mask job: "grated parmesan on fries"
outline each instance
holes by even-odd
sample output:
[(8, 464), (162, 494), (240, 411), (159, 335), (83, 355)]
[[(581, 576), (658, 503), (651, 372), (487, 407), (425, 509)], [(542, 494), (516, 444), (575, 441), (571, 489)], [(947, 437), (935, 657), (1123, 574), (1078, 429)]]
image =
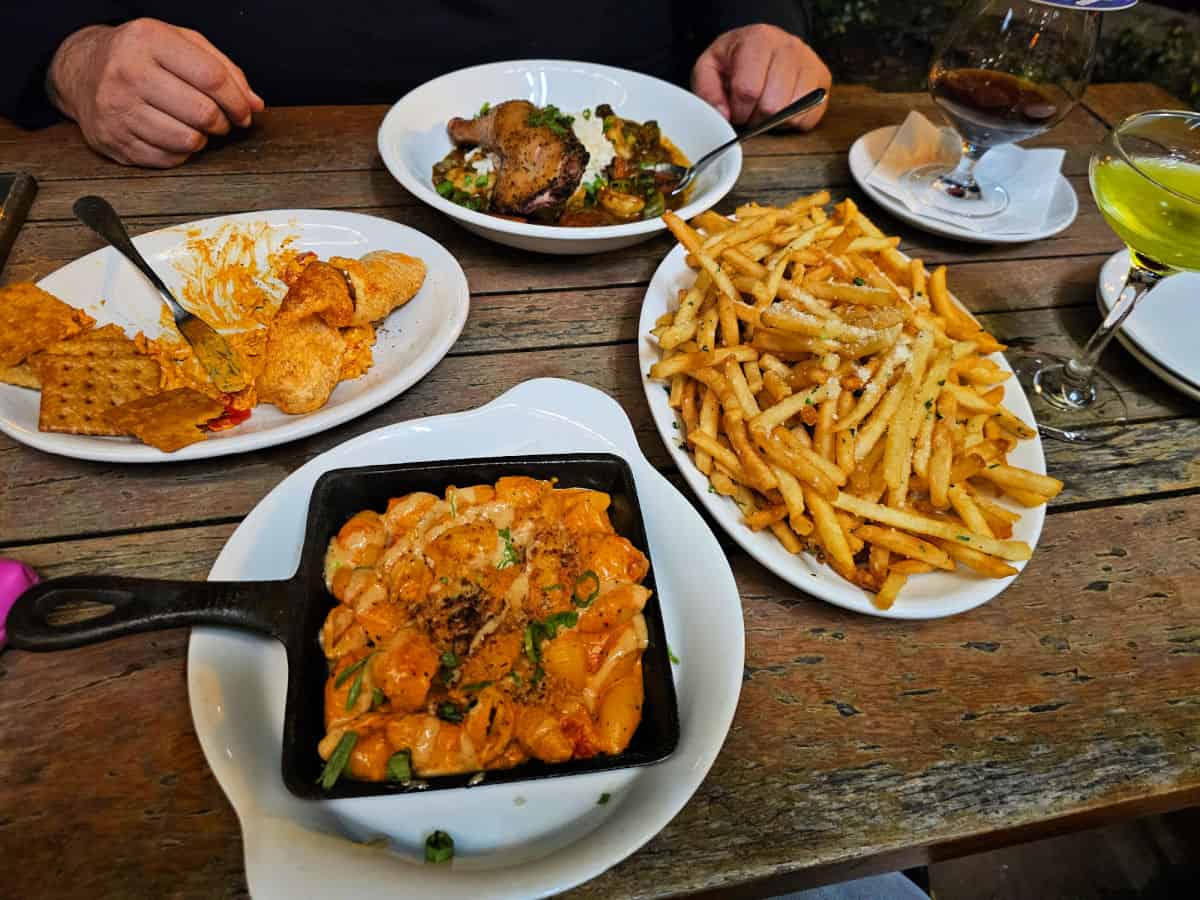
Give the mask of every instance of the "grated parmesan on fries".
[(1001, 404), (1008, 373), (986, 355), (1005, 349), (949, 292), (944, 265), (932, 272), (898, 251), (899, 238), (885, 236), (848, 198), (827, 211), (829, 192), (821, 191), (780, 207), (746, 205), (731, 219), (707, 211), (688, 224), (670, 212), (663, 219), (683, 247), (697, 278), (652, 330), (663, 353), (649, 377), (665, 380), (695, 466), (709, 478), (711, 489), (737, 503), (747, 528), (770, 531), (790, 553), (811, 552), (845, 579), (871, 593), (878, 609), (890, 608), (909, 576), (936, 570), (954, 571), (959, 564), (999, 579), (1017, 573), (1011, 562), (1029, 559), (1031, 548), (1011, 535), (1020, 515), (996, 500), (1003, 495), (1025, 507), (1043, 504), (1062, 490), (1062, 481), (1007, 464), (1008, 453), (1037, 432)]

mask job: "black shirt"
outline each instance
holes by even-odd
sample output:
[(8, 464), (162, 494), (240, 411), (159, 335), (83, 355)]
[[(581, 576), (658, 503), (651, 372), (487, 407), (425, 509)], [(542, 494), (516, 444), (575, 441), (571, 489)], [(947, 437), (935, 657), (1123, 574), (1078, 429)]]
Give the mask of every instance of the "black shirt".
[(6, 13), (8, 38), (0, 55), (0, 113), (27, 127), (40, 127), (58, 118), (45, 95), (44, 80), (51, 56), (65, 37), (88, 24), (117, 24), (143, 15), (197, 30), (245, 70), (250, 86), (270, 105), (370, 103), (393, 102), (409, 90), (434, 77), (469, 65), (518, 58), (578, 59), (620, 66), (685, 84), (694, 59), (720, 32), (764, 21), (805, 37), (809, 26), (808, 0), (587, 0), (581, 3), (570, 0), (455, 0), (412, 3), (359, 0), (260, 0), (226, 4), (203, 0), (145, 0), (133, 3), (110, 0), (18, 0)]

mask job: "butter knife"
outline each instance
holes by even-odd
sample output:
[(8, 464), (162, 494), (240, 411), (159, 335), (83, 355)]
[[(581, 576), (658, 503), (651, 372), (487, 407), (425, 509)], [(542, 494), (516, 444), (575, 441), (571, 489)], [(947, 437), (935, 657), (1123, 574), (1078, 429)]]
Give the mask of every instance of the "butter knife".
[(162, 280), (136, 249), (116, 211), (106, 200), (97, 196), (84, 196), (74, 203), (73, 212), (80, 221), (89, 227), (140, 270), (159, 292), (170, 310), (179, 331), (192, 348), (198, 360), (219, 390), (226, 393), (234, 393), (246, 387), (247, 380), (238, 357), (225, 339), (209, 325), (182, 307)]

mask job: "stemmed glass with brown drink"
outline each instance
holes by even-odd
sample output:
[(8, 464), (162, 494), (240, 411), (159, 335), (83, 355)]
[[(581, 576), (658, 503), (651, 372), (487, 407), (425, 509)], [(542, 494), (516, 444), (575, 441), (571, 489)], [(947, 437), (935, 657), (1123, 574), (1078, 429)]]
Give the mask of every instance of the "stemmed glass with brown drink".
[(933, 163), (910, 171), (904, 176), (913, 196), (924, 203), (965, 216), (979, 218), (997, 215), (1009, 206), (1009, 193), (999, 184), (978, 181), (974, 172), (981, 157), (992, 147), (1029, 139), (1050, 130), (1069, 113), (1089, 81), (1099, 40), (1100, 12), (1063, 8), (1035, 0), (969, 0), (951, 25), (933, 58), (928, 80), (932, 97), (948, 118), (962, 141), (962, 155), (956, 167)]

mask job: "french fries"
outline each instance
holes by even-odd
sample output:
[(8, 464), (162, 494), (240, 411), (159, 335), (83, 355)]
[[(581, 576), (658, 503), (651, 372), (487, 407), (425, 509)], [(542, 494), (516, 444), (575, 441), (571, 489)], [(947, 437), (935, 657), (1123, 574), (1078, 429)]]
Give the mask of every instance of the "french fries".
[(911, 576), (966, 567), (991, 578), (1010, 577), (1032, 549), (1012, 536), (1021, 514), (1012, 506), (1037, 507), (1060, 493), (1062, 481), (1008, 464), (1008, 454), (1036, 431), (1001, 403), (1008, 372), (986, 355), (1005, 349), (950, 291), (944, 265), (928, 271), (920, 259), (910, 259), (848, 199), (828, 210), (829, 194), (821, 191), (780, 207), (748, 204), (733, 219), (707, 212), (688, 223), (667, 212), (663, 221), (687, 251), (687, 263), (698, 275), (651, 331), (663, 353), (648, 374), (666, 383), (686, 444), (714, 493), (733, 499), (747, 528), (772, 534), (789, 553), (810, 552), (870, 594), (876, 608), (890, 608)]

